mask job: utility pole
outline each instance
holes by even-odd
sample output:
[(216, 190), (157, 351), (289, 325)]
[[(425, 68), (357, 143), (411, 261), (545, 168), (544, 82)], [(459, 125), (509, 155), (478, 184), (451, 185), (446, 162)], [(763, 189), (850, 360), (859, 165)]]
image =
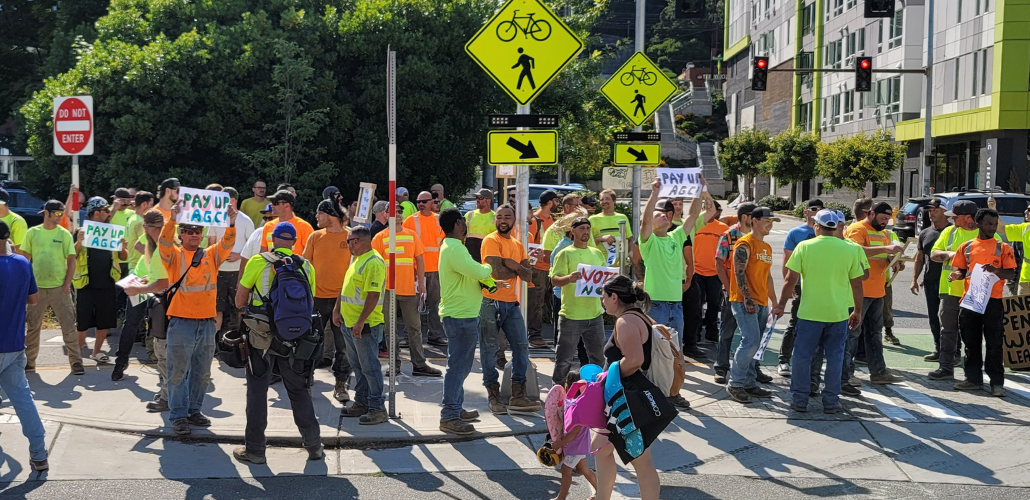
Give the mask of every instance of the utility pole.
[(928, 16), (925, 79), (924, 141), (923, 148), (924, 161), (920, 173), (920, 193), (923, 197), (929, 194), (930, 176), (930, 167), (933, 161), (932, 132), (933, 73), (934, 27), (934, 0), (927, 0), (926, 5)]

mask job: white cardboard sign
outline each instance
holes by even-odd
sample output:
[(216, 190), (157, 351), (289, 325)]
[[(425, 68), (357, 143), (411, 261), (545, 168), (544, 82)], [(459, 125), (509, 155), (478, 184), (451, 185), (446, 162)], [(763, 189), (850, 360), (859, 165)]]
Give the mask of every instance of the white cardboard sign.
[(230, 204), (230, 195), (224, 192), (181, 187), (178, 194), (182, 204), (181, 210), (176, 220), (177, 223), (191, 225), (217, 227), (229, 227), (228, 208)]
[(601, 298), (603, 284), (610, 278), (619, 274), (619, 269), (605, 266), (594, 266), (580, 263), (576, 270), (582, 274), (581, 278), (575, 282), (575, 297), (592, 297)]
[(362, 182), (359, 185), (359, 190), (358, 205), (354, 219), (354, 222), (363, 223), (369, 222), (371, 218), (372, 201), (374, 197), (374, 193), (376, 188), (376, 184)]
[(700, 196), (702, 190), (702, 186), (701, 182), (702, 176), (700, 168), (657, 168), (657, 177), (661, 182), (661, 187), (659, 195), (662, 198), (694, 198)]
[(120, 251), (122, 248), (121, 241), (124, 237), (125, 231), (124, 227), (116, 225), (91, 221), (83, 221), (83, 228), (84, 235), (82, 245), (88, 248), (92, 248), (113, 251)]

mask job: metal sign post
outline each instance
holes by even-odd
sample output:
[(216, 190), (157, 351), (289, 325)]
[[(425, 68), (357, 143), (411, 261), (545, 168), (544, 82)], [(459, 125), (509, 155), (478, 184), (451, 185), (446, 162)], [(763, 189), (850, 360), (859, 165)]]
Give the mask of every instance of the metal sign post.
[[(519, 230), (518, 235), (528, 256), (529, 252), (528, 230), (529, 226), (529, 185), (530, 167), (526, 165), (517, 165), (516, 170), (516, 215)], [(528, 321), (528, 284), (520, 279), (519, 301), (524, 323)], [(517, 115), (528, 115), (530, 111), (530, 104), (517, 106)], [(518, 130), (524, 130), (521, 126)]]
[[(389, 258), (388, 262), (389, 276), (387, 290), (388, 317), (386, 322), (388, 339), (388, 352), (390, 368), (389, 379), (389, 417), (395, 419), (400, 417), (396, 410), (396, 375), (400, 367), (395, 363), (397, 346), (396, 331), (396, 298), (395, 293), (396, 271), (396, 152), (396, 53), (388, 48), (387, 69), (387, 105), (389, 144), (389, 223)], [(421, 331), (416, 334), (421, 335)]]

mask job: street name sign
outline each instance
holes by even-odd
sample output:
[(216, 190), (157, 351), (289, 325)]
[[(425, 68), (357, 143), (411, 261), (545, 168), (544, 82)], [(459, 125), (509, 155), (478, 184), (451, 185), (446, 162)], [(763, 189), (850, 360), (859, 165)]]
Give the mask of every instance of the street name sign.
[(656, 165), (660, 163), (661, 157), (661, 149), (660, 144), (643, 144), (621, 143), (614, 143), (614, 165)]
[(677, 91), (678, 85), (666, 76), (656, 64), (642, 52), (635, 52), (602, 86), (600, 91), (621, 113), (635, 125), (639, 126), (645, 121)]
[(59, 156), (94, 155), (93, 100), (91, 96), (56, 97), (53, 104), (54, 154)]
[(488, 131), (487, 163), (491, 165), (552, 165), (557, 164), (558, 154), (558, 135), (556, 130), (541, 130), (539, 131)]
[(508, 0), (465, 46), (466, 52), (504, 89), (506, 93), (520, 105), (528, 105), (568, 63), (580, 53), (584, 46), (582, 41), (546, 6), (539, 0)]

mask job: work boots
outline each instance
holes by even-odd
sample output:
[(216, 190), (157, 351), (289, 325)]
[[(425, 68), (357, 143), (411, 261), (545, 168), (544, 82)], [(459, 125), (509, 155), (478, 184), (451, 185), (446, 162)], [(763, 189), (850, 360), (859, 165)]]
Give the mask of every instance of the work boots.
[(508, 405), (509, 410), (524, 412), (536, 412), (541, 410), (542, 406), (539, 402), (532, 401), (527, 397), (524, 383), (518, 383), (512, 382), (512, 393)]
[(488, 405), (491, 412), (495, 414), (503, 414), (507, 413), (507, 409), (505, 405), (501, 403), (499, 391), (499, 383), (494, 383), (487, 386), (488, 396)]

